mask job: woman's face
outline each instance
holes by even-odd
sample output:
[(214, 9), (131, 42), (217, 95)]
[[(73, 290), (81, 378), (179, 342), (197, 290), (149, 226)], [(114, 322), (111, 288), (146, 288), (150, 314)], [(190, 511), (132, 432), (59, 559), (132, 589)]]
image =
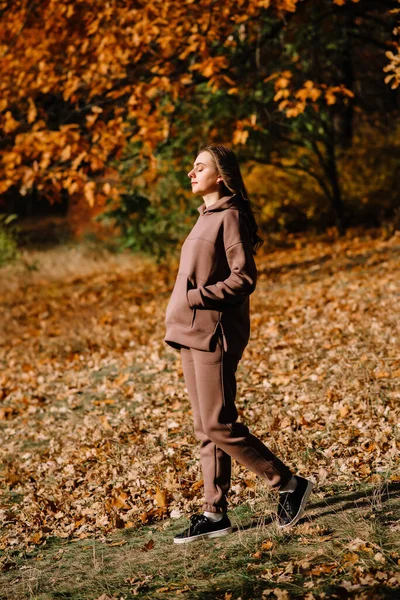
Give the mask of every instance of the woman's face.
[(208, 151), (202, 151), (197, 157), (194, 163), (193, 169), (187, 174), (191, 180), (192, 191), (196, 194), (203, 196), (218, 191), (219, 185), (222, 181), (222, 177), (218, 173), (213, 161), (211, 155)]

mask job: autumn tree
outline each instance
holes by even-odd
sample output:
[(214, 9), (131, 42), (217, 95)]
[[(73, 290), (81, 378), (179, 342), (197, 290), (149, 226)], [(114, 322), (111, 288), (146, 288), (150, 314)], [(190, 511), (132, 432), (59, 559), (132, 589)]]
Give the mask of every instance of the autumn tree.
[(389, 2), (383, 15), (377, 2), (352, 3), (319, 1), (300, 4), (296, 12), (281, 20), (277, 19), (267, 11), (254, 20), (248, 19), (242, 22), (223, 53), (229, 64), (229, 76), (216, 90), (207, 82), (197, 81), (195, 94), (179, 113), (189, 115), (190, 123), (182, 134), (179, 121), (171, 137), (183, 136), (186, 149), (194, 131), (197, 138), (231, 138), (244, 159), (275, 165), (282, 169), (306, 173), (317, 182), (334, 211), (341, 232), (345, 227), (345, 204), (341, 190), (338, 157), (352, 145), (355, 114), (367, 119), (394, 119), (398, 113), (398, 98), (395, 82), (392, 91), (385, 85), (394, 78), (384, 78), (385, 51), (395, 43), (387, 39), (393, 25)]
[[(343, 225), (343, 204), (336, 165), (337, 141), (350, 140), (352, 102), (357, 96), (346, 64), (347, 53), (367, 35), (366, 25), (379, 22), (381, 29), (377, 41), (388, 72), (388, 84), (396, 87), (398, 44), (391, 38), (397, 1), (320, 0), (316, 2), (292, 0), (228, 0), (222, 4), (212, 0), (177, 0), (126, 1), (66, 0), (61, 4), (53, 0), (0, 0), (0, 77), (1, 174), (0, 193), (29, 195), (32, 190), (54, 202), (66, 194), (71, 198), (85, 197), (90, 206), (110, 198), (117, 201), (124, 189), (117, 164), (132, 147), (147, 167), (151, 182), (158, 168), (157, 155), (177, 136), (177, 161), (188, 151), (183, 141), (191, 129), (193, 139), (199, 130), (198, 111), (203, 115), (200, 124), (214, 136), (210, 122), (215, 113), (223, 115), (223, 131), (227, 139), (261, 161), (268, 160), (274, 147), (284, 168), (302, 168), (319, 181)], [(287, 147), (301, 144), (300, 164), (288, 164)], [(314, 154), (315, 164), (308, 157)]]

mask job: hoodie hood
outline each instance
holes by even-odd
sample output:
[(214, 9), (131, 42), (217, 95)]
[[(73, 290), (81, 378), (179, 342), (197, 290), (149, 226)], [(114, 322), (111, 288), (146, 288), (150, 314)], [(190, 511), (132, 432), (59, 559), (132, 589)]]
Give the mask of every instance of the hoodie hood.
[(212, 205), (207, 208), (205, 203), (198, 207), (198, 211), (202, 216), (207, 213), (221, 211), (232, 207), (240, 210), (240, 202), (236, 194), (231, 196), (225, 196), (216, 201)]

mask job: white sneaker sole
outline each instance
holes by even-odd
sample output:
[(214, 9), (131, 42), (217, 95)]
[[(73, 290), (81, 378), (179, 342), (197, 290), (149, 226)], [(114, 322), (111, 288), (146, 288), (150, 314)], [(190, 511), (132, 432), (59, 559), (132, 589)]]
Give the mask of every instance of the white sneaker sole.
[(232, 533), (232, 527), (230, 527), (217, 531), (203, 534), (185, 538), (174, 538), (174, 543), (178, 544), (182, 544), (194, 542), (197, 540), (211, 538), (216, 538), (224, 536)]
[(307, 503), (314, 485), (311, 481), (308, 481), (306, 490), (304, 494), (298, 511), (292, 521), (284, 525), (278, 525), (278, 529), (286, 529), (292, 526), (298, 522), (303, 515), (305, 510), (305, 507)]

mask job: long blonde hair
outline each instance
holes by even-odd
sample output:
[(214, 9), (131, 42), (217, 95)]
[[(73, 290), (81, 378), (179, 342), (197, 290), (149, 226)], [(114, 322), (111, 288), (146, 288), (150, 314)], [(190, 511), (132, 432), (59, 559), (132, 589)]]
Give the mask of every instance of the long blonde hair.
[(218, 144), (204, 144), (200, 147), (199, 152), (206, 151), (210, 153), (218, 173), (222, 177), (225, 195), (235, 194), (239, 199), (241, 206), (248, 220), (252, 239), (253, 253), (255, 254), (264, 242), (263, 238), (258, 235), (258, 226), (255, 218), (253, 205), (249, 199), (247, 190), (243, 180), (238, 161), (235, 153), (224, 145)]

